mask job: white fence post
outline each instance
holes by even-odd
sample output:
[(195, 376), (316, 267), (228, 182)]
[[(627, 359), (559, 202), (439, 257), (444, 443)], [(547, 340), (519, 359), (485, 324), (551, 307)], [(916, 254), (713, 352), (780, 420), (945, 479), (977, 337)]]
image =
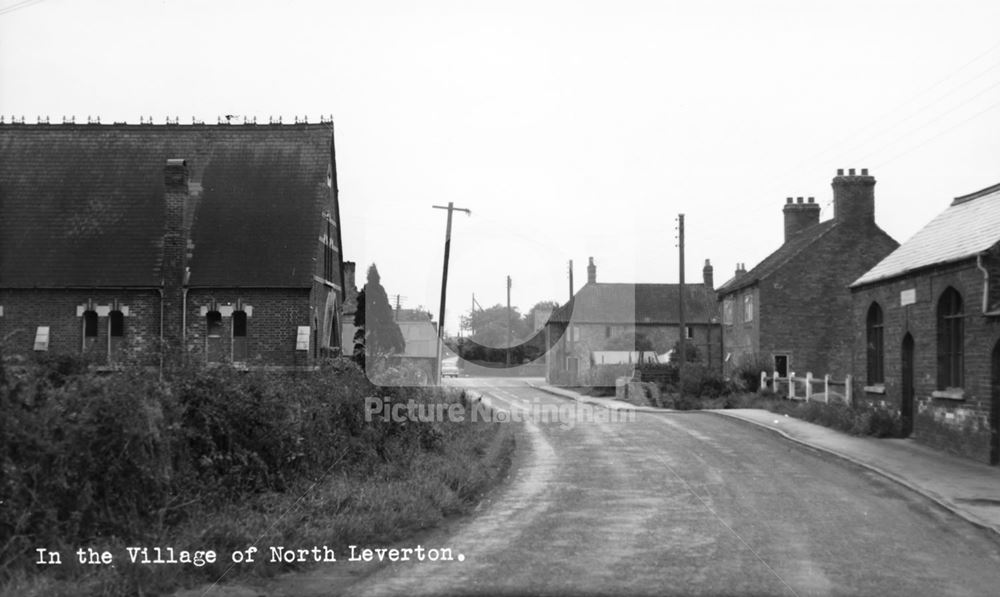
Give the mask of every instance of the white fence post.
[(847, 405), (851, 406), (853, 402), (852, 401), (853, 396), (852, 385), (852, 377), (849, 373), (845, 379), (846, 393), (845, 391)]
[(761, 370), (760, 375), (760, 390), (763, 390), (767, 388), (767, 376), (766, 371)]
[(805, 396), (806, 401), (810, 401), (812, 394), (812, 382), (813, 380), (812, 373), (807, 371), (806, 377)]
[(825, 404), (829, 404), (830, 399), (829, 395), (830, 391), (830, 375), (825, 373), (824, 380), (824, 390)]
[(794, 372), (789, 371), (788, 375), (789, 389), (789, 398), (794, 400), (795, 398)]

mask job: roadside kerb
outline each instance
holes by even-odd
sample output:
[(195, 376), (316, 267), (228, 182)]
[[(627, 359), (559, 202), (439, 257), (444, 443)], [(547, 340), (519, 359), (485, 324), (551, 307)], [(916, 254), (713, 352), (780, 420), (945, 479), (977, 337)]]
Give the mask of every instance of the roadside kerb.
[(856, 458), (843, 453), (796, 438), (777, 428), (721, 410), (704, 410), (703, 412), (720, 416), (772, 432), (787, 440), (811, 449), (820, 452), (842, 459), (852, 464), (872, 471), (918, 494), (975, 526), (992, 532), (1000, 538), (1000, 527), (984, 521), (946, 500), (937, 494), (911, 482), (906, 479), (879, 466)]

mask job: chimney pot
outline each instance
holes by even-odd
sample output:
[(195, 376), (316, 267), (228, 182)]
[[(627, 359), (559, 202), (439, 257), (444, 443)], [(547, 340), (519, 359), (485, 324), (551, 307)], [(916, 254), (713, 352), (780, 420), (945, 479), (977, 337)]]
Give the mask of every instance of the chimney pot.
[(861, 171), (861, 175), (866, 176), (868, 176), (869, 175), (868, 170), (867, 168), (862, 168)]
[(837, 176), (842, 176), (844, 175), (844, 171), (841, 167), (840, 169), (837, 169)]
[(812, 204), (813, 202), (814, 204), (814, 197), (808, 197), (808, 203)]
[(705, 259), (705, 264), (703, 270), (703, 279), (705, 287), (711, 290), (714, 289), (714, 269), (711, 264), (709, 259)]
[(790, 204), (793, 203), (793, 198), (791, 197), (787, 197), (786, 203)]
[(848, 170), (848, 172), (850, 176), (854, 176), (855, 174), (855, 169), (852, 168)]
[(804, 198), (800, 196), (801, 197), (797, 197), (797, 203), (802, 204)]

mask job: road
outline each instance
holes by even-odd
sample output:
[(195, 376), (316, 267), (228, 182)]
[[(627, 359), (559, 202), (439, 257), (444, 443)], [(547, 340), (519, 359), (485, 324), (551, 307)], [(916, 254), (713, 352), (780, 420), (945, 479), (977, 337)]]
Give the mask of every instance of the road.
[[(876, 474), (802, 447), (750, 425), (708, 413), (638, 413), (631, 422), (530, 421), (517, 425), (517, 454), (511, 477), (474, 515), (423, 543), (427, 547), (450, 548), (465, 560), (433, 563), (403, 562), (383, 565), (344, 592), (353, 595), (533, 594), (538, 595), (1000, 595), (1000, 541)], [(518, 380), (461, 379), (458, 384), (477, 387), (494, 405), (518, 412), (531, 407), (568, 405), (566, 400), (543, 393)]]

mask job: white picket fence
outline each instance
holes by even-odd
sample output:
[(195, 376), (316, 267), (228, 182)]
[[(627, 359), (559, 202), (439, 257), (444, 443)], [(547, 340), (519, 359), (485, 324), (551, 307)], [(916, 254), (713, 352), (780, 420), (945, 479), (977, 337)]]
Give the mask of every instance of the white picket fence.
[[(769, 387), (776, 392), (783, 388), (787, 388), (788, 398), (794, 400), (817, 400), (830, 404), (832, 396), (836, 401), (841, 401), (848, 405), (852, 405), (852, 375), (847, 375), (843, 381), (834, 381), (828, 373), (821, 378), (814, 377), (811, 372), (807, 372), (805, 377), (797, 377), (793, 371), (786, 377), (781, 377), (775, 372), (769, 377), (766, 371), (761, 371), (761, 388)], [(822, 384), (822, 393), (815, 392), (814, 384)]]

